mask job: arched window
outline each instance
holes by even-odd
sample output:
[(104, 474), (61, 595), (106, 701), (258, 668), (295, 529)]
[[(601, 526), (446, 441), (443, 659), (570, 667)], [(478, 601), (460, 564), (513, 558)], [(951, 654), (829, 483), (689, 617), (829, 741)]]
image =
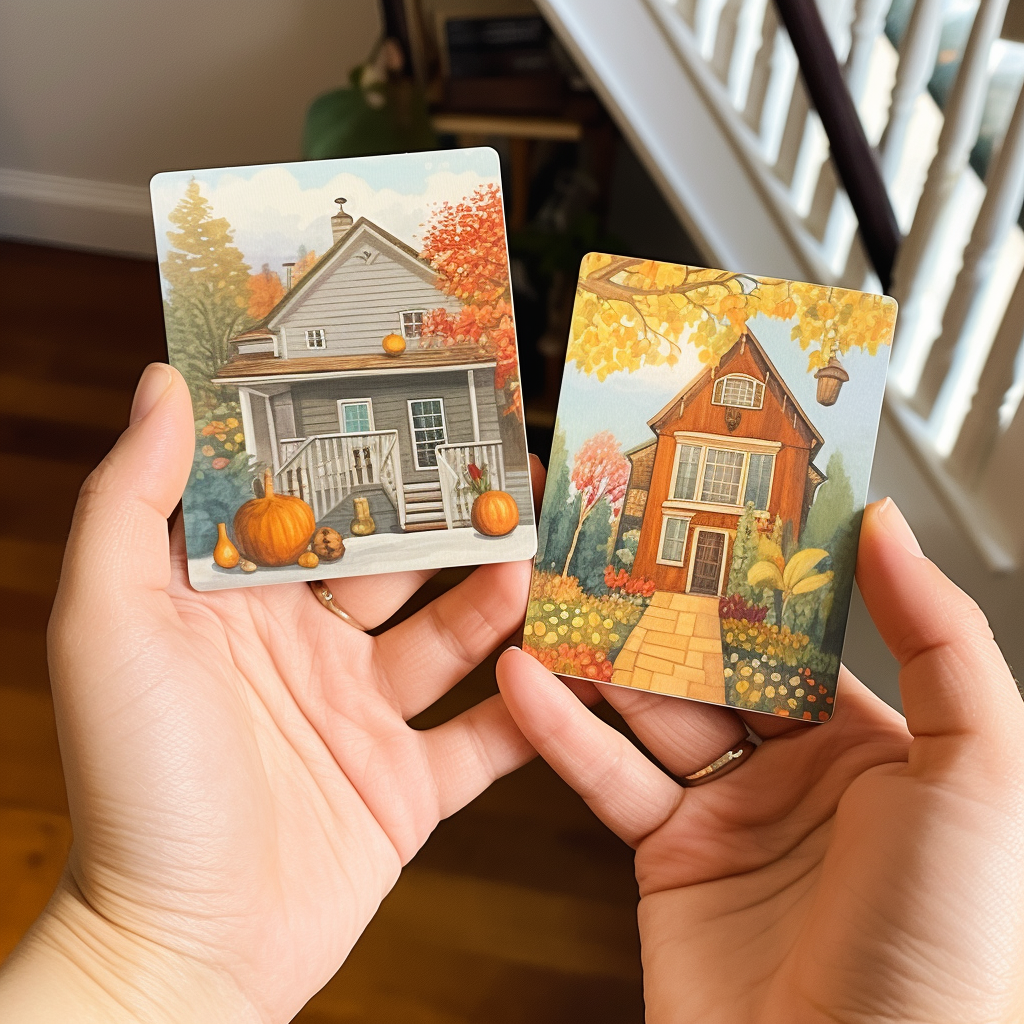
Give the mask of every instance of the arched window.
[(751, 409), (758, 409), (762, 408), (764, 387), (763, 383), (749, 376), (740, 374), (729, 374), (718, 379), (714, 386), (712, 404)]

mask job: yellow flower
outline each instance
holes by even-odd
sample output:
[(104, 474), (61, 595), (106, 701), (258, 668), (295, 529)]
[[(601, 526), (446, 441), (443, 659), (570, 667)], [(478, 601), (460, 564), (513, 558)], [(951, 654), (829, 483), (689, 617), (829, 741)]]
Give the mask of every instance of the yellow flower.
[(609, 641), (613, 643), (618, 642), (620, 638), (619, 634), (615, 633), (609, 633)]
[(244, 434), (240, 432), (234, 435), (234, 441), (240, 445), (244, 440)]
[(764, 689), (764, 693), (766, 697), (770, 699), (775, 696), (775, 689), (773, 686), (769, 686)]
[(239, 421), (234, 417), (225, 419), (225, 423), (228, 428), (234, 428), (239, 425)]
[(569, 628), (564, 624), (557, 626), (557, 631), (559, 635), (565, 635)]
[(591, 612), (588, 617), (589, 624), (595, 627), (601, 624), (602, 619), (600, 615), (595, 612)]
[(215, 454), (215, 449), (210, 445), (204, 445), (201, 450), (202, 454), (207, 457), (213, 457)]
[(743, 666), (740, 670), (740, 675), (746, 677), (751, 675), (752, 671), (749, 666)]
[(606, 618), (603, 623), (604, 627), (607, 629), (611, 629), (614, 624), (612, 619)]
[(581, 616), (577, 615), (572, 620), (572, 625), (577, 628), (584, 625), (584, 620)]
[(557, 625), (559, 619), (555, 616), (553, 615), (549, 617), (548, 621), (553, 625)]
[(224, 446), (225, 450), (235, 450), (236, 446), (231, 442), (226, 442)]
[(538, 621), (533, 624), (533, 630), (535, 634), (539, 637), (543, 636), (546, 632), (546, 627), (544, 623), (540, 621)]
[(745, 680), (741, 680), (736, 683), (736, 691), (739, 693), (744, 693), (749, 687), (749, 683)]
[(577, 644), (581, 642), (582, 636), (579, 631), (574, 631), (571, 635), (570, 640), (571, 638), (572, 642)]
[(591, 638), (591, 642), (595, 645), (601, 644), (601, 637), (599, 633), (593, 632)]

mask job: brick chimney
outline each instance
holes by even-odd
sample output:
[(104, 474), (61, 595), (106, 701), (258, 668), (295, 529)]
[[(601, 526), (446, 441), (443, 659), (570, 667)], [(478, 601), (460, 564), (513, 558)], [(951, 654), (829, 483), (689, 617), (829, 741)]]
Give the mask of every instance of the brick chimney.
[(295, 262), (287, 262), (282, 264), (285, 270), (286, 277), (285, 282), (285, 288), (286, 292), (291, 290), (293, 281), (293, 267), (295, 266)]
[(344, 211), (344, 205), (348, 199), (342, 197), (335, 200), (339, 208), (337, 213), (331, 219), (331, 224), (333, 240), (336, 243), (349, 231), (353, 224), (353, 217)]

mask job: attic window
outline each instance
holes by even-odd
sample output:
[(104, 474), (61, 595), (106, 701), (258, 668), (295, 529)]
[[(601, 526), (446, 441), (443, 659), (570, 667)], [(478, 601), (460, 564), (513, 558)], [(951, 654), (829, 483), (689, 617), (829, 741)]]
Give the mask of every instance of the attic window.
[(366, 264), (371, 264), (378, 258), (379, 254), (378, 252), (370, 248), (364, 248), (355, 255)]
[(307, 349), (322, 349), (326, 348), (325, 329), (307, 329), (305, 332), (305, 341)]
[(422, 333), (424, 314), (423, 310), (402, 311), (400, 315), (401, 321), (401, 328), (402, 336), (408, 340), (418, 339), (422, 337)]
[(738, 374), (731, 374), (720, 378), (715, 383), (712, 400), (712, 404), (739, 408), (756, 409), (762, 408), (764, 388), (763, 383), (749, 376)]

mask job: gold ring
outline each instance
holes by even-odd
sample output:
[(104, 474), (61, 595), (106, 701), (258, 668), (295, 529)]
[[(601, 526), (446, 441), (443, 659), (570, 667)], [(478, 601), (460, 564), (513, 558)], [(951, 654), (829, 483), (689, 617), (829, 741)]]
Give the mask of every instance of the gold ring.
[(727, 751), (713, 762), (701, 769), (680, 779), (681, 784), (685, 787), (692, 787), (699, 786), (718, 779), (734, 770), (747, 761), (752, 753), (757, 749), (756, 745), (748, 738)]
[(335, 603), (333, 594), (324, 581), (310, 581), (310, 586), (318, 600), (323, 606), (354, 628), (365, 633), (368, 629), (360, 623), (351, 615)]

